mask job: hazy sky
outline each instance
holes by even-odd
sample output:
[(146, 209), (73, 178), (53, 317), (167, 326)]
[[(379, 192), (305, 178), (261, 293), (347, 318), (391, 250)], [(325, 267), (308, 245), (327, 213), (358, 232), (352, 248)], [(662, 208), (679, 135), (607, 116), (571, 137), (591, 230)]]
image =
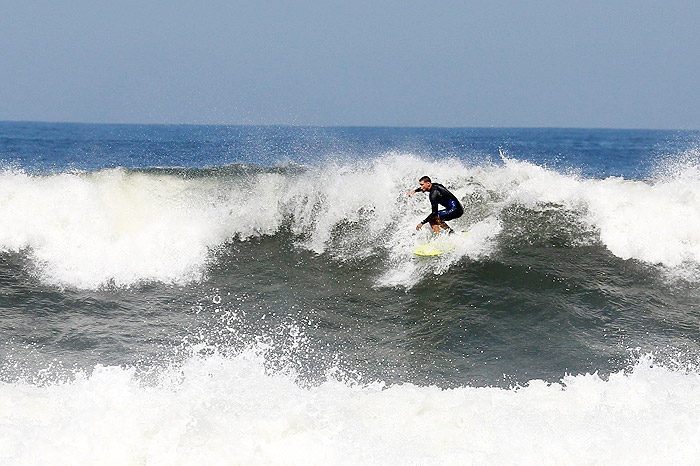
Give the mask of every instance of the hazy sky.
[(700, 4), (697, 0), (575, 1), (556, 0), (412, 1), (210, 1), (2, 0), (0, 7), (0, 120), (150, 123), (433, 126), (534, 126), (699, 129), (700, 125)]

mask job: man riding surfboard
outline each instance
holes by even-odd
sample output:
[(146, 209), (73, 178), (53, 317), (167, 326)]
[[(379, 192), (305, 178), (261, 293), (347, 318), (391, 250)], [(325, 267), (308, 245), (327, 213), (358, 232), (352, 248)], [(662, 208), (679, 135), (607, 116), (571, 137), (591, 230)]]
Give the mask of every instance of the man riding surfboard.
[[(424, 192), (429, 192), (429, 198), (432, 208), (432, 213), (416, 226), (416, 230), (420, 230), (425, 223), (429, 223), (436, 235), (440, 233), (440, 227), (448, 231), (449, 234), (454, 232), (444, 221), (459, 218), (463, 213), (463, 208), (458, 199), (448, 190), (442, 185), (438, 183), (432, 183), (428, 176), (423, 176), (419, 181), (419, 188), (413, 190), (408, 193), (409, 197), (419, 191)], [(446, 208), (439, 211), (439, 204)]]

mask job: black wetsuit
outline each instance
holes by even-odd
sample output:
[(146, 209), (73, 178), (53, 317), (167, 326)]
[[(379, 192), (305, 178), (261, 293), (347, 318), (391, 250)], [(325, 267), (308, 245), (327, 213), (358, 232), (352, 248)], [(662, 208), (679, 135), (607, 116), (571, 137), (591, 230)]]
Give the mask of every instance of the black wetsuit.
[[(428, 223), (439, 215), (439, 218), (444, 221), (454, 219), (460, 217), (463, 213), (463, 208), (458, 199), (442, 185), (437, 183), (432, 183), (431, 188), (429, 191), (429, 198), (432, 208), (431, 214), (422, 222), (423, 224)], [(442, 210), (438, 210), (438, 205), (443, 205), (446, 209)], [(420, 192), (420, 189), (415, 190)]]

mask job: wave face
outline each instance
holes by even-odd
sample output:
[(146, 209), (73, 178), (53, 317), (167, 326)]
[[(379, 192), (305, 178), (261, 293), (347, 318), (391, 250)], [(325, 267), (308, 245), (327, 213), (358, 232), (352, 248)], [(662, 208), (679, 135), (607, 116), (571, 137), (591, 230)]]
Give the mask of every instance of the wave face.
[(697, 459), (697, 427), (700, 422), (700, 375), (694, 370), (667, 368), (644, 356), (627, 372), (614, 373), (606, 380), (596, 375), (567, 376), (557, 383), (537, 381), (512, 389), (466, 387), (448, 390), (410, 384), (386, 386), (380, 383), (358, 386), (331, 376), (318, 386), (301, 388), (292, 373), (266, 373), (259, 353), (251, 349), (234, 357), (193, 355), (180, 366), (163, 371), (156, 382), (143, 383), (131, 368), (101, 367), (68, 383), (0, 384), (0, 460), (7, 465), (46, 464), (174, 464), (320, 465), (491, 464), (554, 465), (615, 464), (695, 464)]
[(0, 172), (0, 217), (5, 227), (0, 232), (0, 251), (26, 253), (28, 264), (45, 283), (91, 289), (106, 285), (127, 286), (149, 281), (184, 284), (201, 279), (224, 244), (272, 235), (291, 235), (297, 248), (344, 261), (371, 257), (386, 264), (377, 284), (409, 286), (418, 281), (425, 266), (412, 256), (411, 250), (428, 239), (427, 230), (416, 233), (414, 227), (430, 209), (425, 195), (420, 193), (409, 199), (406, 194), (426, 172), (450, 188), (464, 203), (466, 214), (452, 225), (468, 235), (456, 245), (456, 253), (432, 262), (427, 269), (440, 274), (460, 260), (480, 260), (501, 252), (508, 244), (564, 241), (569, 248), (599, 243), (619, 259), (633, 259), (694, 280), (700, 256), (700, 176), (693, 166), (650, 180), (628, 180), (617, 177), (593, 179), (549, 169), (527, 162), (505, 158), (501, 164), (472, 165), (454, 159), (437, 162), (408, 154), (388, 154), (378, 159), (357, 163), (333, 163), (307, 168), (268, 169), (234, 166), (224, 170), (146, 170), (108, 169), (95, 172), (30, 175), (18, 169)]

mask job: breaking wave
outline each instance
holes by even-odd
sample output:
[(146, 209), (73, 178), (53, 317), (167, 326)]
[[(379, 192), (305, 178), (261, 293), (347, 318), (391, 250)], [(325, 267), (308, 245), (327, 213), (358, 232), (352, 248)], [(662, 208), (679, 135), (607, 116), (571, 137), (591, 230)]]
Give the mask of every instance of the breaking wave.
[[(367, 258), (380, 259), (386, 265), (376, 284), (410, 286), (425, 273), (442, 273), (459, 261), (487, 259), (508, 245), (558, 242), (570, 247), (600, 243), (618, 259), (634, 259), (693, 279), (700, 260), (700, 172), (691, 164), (649, 180), (631, 180), (615, 177), (592, 179), (504, 157), (501, 163), (470, 164), (459, 160), (432, 161), (410, 154), (393, 153), (371, 161), (327, 163), (320, 166), (264, 168), (236, 166), (192, 170), (162, 169), (135, 170), (123, 169), (36, 175), (8, 168), (0, 173), (0, 252), (23, 254), (28, 268), (45, 283), (82, 288), (125, 287), (148, 281), (183, 284), (201, 279), (226, 245), (274, 235), (286, 235), (294, 247), (342, 261)], [(424, 173), (448, 187), (463, 201), (466, 213), (451, 226), (467, 232), (467, 237), (456, 246), (454, 253), (427, 263), (414, 260), (411, 250), (428, 239), (428, 228), (416, 233), (415, 226), (430, 208), (423, 194), (407, 198), (407, 193)]]

